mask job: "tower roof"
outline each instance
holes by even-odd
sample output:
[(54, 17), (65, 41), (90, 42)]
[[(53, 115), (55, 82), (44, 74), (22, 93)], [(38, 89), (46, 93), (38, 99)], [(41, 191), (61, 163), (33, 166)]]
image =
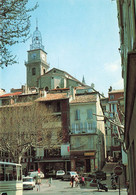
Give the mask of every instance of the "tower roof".
[(42, 44), (42, 38), (41, 33), (38, 29), (38, 25), (37, 24), (36, 29), (33, 33), (32, 40), (32, 44), (30, 46), (30, 50), (40, 49), (44, 50), (44, 46)]
[(85, 79), (83, 75), (82, 83), (85, 84)]

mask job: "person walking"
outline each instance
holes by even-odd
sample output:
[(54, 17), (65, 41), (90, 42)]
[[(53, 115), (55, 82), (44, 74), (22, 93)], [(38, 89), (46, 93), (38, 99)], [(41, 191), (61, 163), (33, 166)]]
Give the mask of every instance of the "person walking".
[(51, 187), (52, 182), (52, 178), (49, 178), (49, 182), (48, 180), (49, 183), (49, 187)]
[(83, 175), (81, 178), (82, 187), (83, 186), (85, 186), (85, 179)]
[(72, 188), (75, 180), (73, 175), (71, 178), (71, 186)]
[(78, 187), (79, 180), (77, 174), (75, 177), (75, 187)]

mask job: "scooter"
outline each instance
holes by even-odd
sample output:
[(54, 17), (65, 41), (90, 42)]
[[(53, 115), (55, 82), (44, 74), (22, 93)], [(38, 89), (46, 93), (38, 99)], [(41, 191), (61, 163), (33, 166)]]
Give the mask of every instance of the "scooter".
[(117, 187), (116, 183), (113, 179), (111, 182), (111, 186), (113, 190), (114, 188), (116, 191)]
[(106, 191), (104, 192), (108, 192), (108, 186), (105, 184), (103, 184), (99, 181), (97, 181), (97, 186), (98, 190), (101, 189)]

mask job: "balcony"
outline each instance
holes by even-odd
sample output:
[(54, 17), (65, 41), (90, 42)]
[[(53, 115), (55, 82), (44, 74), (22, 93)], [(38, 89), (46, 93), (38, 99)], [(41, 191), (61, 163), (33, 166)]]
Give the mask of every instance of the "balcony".
[(72, 134), (96, 134), (97, 128), (96, 121), (88, 122), (89, 121), (85, 121), (81, 122), (76, 122), (71, 125), (70, 132)]
[(71, 129), (70, 133), (73, 134), (95, 134), (96, 132), (96, 128), (92, 129)]

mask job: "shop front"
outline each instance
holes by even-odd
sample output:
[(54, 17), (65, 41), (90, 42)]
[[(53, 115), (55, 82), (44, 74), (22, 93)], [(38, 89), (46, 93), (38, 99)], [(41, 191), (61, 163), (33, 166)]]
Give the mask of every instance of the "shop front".
[(64, 170), (66, 173), (69, 169), (70, 171), (70, 160), (68, 159), (48, 159), (36, 161), (35, 162), (37, 165), (37, 169), (40, 168), (40, 170), (44, 173), (45, 177), (55, 177), (56, 173), (56, 171), (60, 170)]
[(71, 161), (71, 169), (72, 171), (76, 171), (81, 174), (84, 173), (88, 173), (94, 171), (96, 166), (95, 167), (96, 155), (96, 151), (92, 150), (94, 151), (71, 151), (70, 155)]

